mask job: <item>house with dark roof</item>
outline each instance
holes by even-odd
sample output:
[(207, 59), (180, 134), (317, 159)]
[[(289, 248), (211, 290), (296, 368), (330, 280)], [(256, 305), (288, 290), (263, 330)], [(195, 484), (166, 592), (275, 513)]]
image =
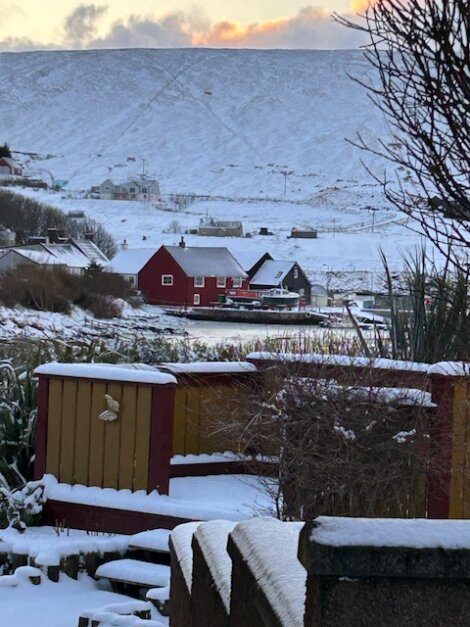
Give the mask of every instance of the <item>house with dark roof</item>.
[(220, 296), (225, 294), (226, 289), (248, 289), (248, 276), (226, 247), (186, 247), (183, 237), (178, 246), (162, 246), (152, 254), (151, 249), (128, 249), (117, 254), (110, 264), (111, 270), (125, 277), (143, 292), (149, 303), (159, 305), (196, 306), (207, 306), (218, 301)]
[(250, 279), (250, 289), (257, 290), (269, 289), (281, 287), (300, 294), (307, 304), (310, 304), (311, 298), (311, 284), (305, 273), (296, 261), (266, 259)]
[(259, 269), (266, 260), (272, 260), (273, 258), (269, 252), (260, 253), (259, 251), (247, 250), (237, 250), (232, 252), (233, 255), (247, 274), (250, 280), (254, 276)]

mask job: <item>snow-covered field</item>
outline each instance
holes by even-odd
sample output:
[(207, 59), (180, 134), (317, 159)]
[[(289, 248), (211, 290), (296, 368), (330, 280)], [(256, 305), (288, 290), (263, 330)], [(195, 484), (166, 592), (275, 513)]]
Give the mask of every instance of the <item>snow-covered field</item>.
[[(340, 281), (349, 286), (374, 287), (380, 270), (379, 246), (384, 249), (394, 269), (402, 268), (402, 255), (421, 243), (421, 237), (407, 229), (402, 214), (387, 205), (381, 191), (361, 164), (364, 159), (379, 175), (385, 166), (347, 143), (360, 132), (372, 145), (378, 136), (387, 142), (388, 130), (380, 113), (370, 104), (363, 89), (351, 80), (347, 73), (365, 78), (371, 71), (360, 51), (245, 51), (207, 50), (149, 50), (23, 53), (0, 55), (3, 70), (0, 79), (0, 116), (8, 133), (5, 137), (28, 172), (47, 181), (67, 180), (63, 192), (25, 192), (65, 210), (81, 210), (104, 225), (119, 242), (126, 240), (131, 247), (175, 244), (181, 236), (174, 230), (197, 228), (200, 218), (240, 219), (251, 238), (211, 238), (186, 235), (188, 245), (225, 245), (242, 254), (269, 251), (277, 258), (297, 259), (313, 280), (327, 286), (333, 273), (349, 273)], [(86, 191), (109, 177), (118, 182), (142, 171), (160, 181), (164, 205), (158, 208), (148, 203), (101, 201), (83, 197)], [(291, 228), (308, 226), (319, 230), (318, 240), (288, 240)], [(171, 194), (205, 195), (180, 211), (171, 211)], [(272, 231), (272, 236), (257, 235), (263, 225)]]

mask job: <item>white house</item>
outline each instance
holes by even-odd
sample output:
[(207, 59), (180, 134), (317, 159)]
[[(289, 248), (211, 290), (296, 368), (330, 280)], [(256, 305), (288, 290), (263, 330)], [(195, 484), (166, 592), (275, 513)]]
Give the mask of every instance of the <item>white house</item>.
[(110, 179), (103, 181), (99, 187), (99, 198), (105, 200), (122, 200), (145, 201), (160, 201), (160, 190), (158, 182), (154, 179), (149, 179), (142, 177), (136, 177), (126, 181), (115, 183)]

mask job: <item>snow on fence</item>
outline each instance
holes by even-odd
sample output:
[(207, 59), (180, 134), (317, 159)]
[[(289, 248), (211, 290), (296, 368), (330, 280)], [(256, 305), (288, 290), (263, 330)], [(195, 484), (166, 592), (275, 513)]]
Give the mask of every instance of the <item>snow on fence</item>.
[(274, 519), (256, 518), (235, 525), (220, 521), (180, 526), (172, 532), (170, 541), (172, 572), (170, 600), (170, 624), (174, 627), (248, 625), (252, 627), (312, 627), (342, 625), (384, 625), (398, 627), (405, 625), (466, 625), (470, 606), (468, 575), (470, 540), (470, 521), (455, 521), (349, 518), (321, 516), (309, 524), (282, 522)]

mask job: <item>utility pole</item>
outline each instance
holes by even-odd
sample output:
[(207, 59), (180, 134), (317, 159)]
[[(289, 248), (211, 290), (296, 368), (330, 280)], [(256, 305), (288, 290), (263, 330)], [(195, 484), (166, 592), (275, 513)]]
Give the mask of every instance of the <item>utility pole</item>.
[(145, 165), (146, 161), (143, 157), (142, 162), (142, 177), (144, 180), (145, 176)]
[(293, 173), (293, 171), (292, 171), (283, 170), (279, 172), (284, 176), (284, 194), (286, 197), (287, 191), (287, 177)]
[(369, 209), (372, 213), (372, 223), (371, 232), (374, 233), (375, 229), (375, 214), (378, 209), (374, 207), (369, 207)]

